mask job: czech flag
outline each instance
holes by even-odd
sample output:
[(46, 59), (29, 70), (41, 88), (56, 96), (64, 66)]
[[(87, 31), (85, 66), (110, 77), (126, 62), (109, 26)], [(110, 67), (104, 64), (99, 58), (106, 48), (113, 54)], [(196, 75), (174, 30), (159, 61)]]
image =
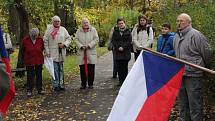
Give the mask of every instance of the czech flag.
[(1, 63), (0, 80), (0, 88), (1, 86), (0, 93), (0, 111), (3, 115), (4, 117), (6, 114), (6, 112), (9, 106), (9, 105), (14, 97), (15, 95), (15, 91), (14, 84), (12, 78), (12, 76), (10, 68), (10, 61), (8, 57), (7, 51), (6, 51), (3, 39), (3, 33), (1, 27), (0, 30), (0, 57), (3, 63)]
[(171, 112), (171, 110), (174, 104), (180, 88), (181, 84), (182, 77), (184, 72), (184, 64), (178, 62), (174, 60), (161, 57), (146, 51), (142, 51), (125, 80), (120, 90), (107, 120), (108, 121), (167, 121)]

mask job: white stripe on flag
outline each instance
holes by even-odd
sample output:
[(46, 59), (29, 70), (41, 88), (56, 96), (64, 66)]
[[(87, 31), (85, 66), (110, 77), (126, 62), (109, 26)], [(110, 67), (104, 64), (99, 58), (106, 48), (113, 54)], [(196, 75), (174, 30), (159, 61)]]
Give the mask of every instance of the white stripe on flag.
[(110, 114), (107, 120), (108, 121), (135, 121), (144, 103), (147, 98), (147, 94), (145, 76), (144, 67), (142, 55), (142, 51), (141, 53), (136, 61), (133, 66), (127, 77), (124, 82), (115, 101)]

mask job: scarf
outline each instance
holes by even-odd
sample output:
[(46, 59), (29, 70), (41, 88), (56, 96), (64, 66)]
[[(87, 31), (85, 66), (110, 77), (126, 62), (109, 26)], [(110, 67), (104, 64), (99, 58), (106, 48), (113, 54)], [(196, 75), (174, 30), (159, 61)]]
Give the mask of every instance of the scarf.
[(84, 32), (88, 32), (89, 30), (89, 28), (83, 28), (83, 29)]
[(59, 28), (54, 27), (51, 33), (52, 39), (56, 39), (55, 38), (59, 30)]

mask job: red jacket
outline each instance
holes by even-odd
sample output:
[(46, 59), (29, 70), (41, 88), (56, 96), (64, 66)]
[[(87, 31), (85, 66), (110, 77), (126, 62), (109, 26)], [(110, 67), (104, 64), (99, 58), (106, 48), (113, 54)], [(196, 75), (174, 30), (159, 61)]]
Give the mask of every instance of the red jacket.
[(36, 43), (34, 45), (30, 37), (28, 36), (24, 38), (22, 42), (23, 51), (24, 57), (24, 63), (27, 67), (28, 66), (40, 65), (44, 63), (44, 55), (43, 57), (44, 44), (43, 39), (41, 37), (37, 37), (36, 39)]

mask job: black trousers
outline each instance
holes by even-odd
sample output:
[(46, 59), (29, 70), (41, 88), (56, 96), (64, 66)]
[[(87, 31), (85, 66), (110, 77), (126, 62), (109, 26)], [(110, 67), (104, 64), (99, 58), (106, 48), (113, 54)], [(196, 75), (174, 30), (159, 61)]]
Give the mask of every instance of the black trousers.
[(34, 66), (26, 66), (27, 74), (27, 91), (31, 91), (33, 90), (35, 77), (36, 75), (36, 87), (38, 91), (41, 91), (42, 89), (42, 65), (36, 65)]
[(116, 60), (114, 54), (112, 50), (113, 58), (113, 77), (117, 77), (117, 72), (118, 74), (117, 69)]
[(141, 50), (136, 50), (136, 52), (134, 52), (134, 56), (135, 60), (136, 61), (141, 52)]
[(116, 60), (117, 70), (118, 72), (118, 76), (120, 84), (124, 84), (123, 83), (128, 73), (128, 64), (129, 60)]
[(85, 71), (85, 66), (83, 65), (79, 65), (80, 69), (81, 84), (82, 87), (86, 87), (88, 81), (88, 86), (93, 86), (93, 84), (95, 76), (95, 64), (87, 64), (88, 66), (88, 79), (87, 79)]

